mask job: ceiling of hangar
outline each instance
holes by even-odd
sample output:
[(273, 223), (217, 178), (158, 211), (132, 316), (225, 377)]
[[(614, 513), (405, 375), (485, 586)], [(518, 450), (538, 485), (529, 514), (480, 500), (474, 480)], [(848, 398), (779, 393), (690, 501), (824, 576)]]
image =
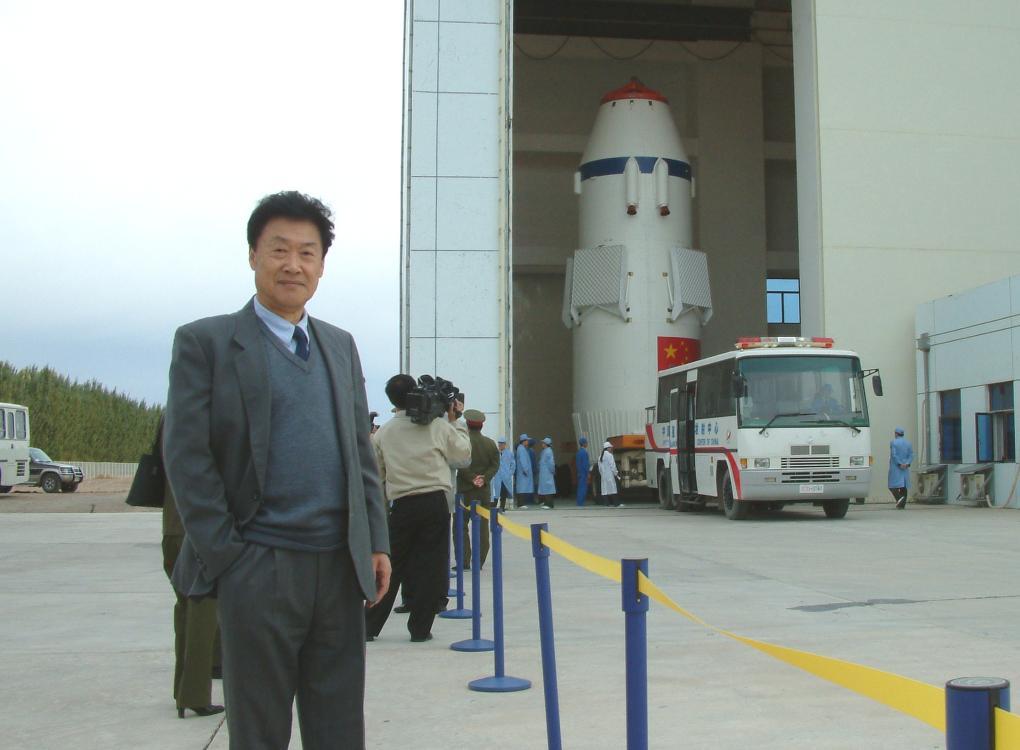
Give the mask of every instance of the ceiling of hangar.
[(514, 32), (522, 34), (580, 36), (680, 41), (752, 41), (766, 33), (772, 38), (790, 33), (790, 0), (688, 0), (514, 0)]

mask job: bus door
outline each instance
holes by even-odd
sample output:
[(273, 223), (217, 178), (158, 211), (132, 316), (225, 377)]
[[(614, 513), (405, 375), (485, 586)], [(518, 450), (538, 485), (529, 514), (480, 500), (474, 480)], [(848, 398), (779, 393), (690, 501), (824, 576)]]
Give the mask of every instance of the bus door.
[(671, 398), (675, 396), (675, 407), (673, 411), (676, 420), (675, 425), (677, 456), (677, 487), (682, 500), (697, 494), (697, 487), (694, 445), (694, 433), (695, 421), (694, 412), (696, 381), (673, 391)]

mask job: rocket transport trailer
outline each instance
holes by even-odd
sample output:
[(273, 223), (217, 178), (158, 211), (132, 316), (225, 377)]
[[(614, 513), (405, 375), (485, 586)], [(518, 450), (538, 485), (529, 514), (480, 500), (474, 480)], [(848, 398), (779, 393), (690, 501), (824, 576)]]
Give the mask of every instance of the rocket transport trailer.
[(863, 371), (857, 353), (834, 349), (832, 338), (740, 338), (736, 350), (659, 372), (657, 401), (648, 411), (646, 469), (649, 484), (657, 486), (660, 505), (682, 511), (701, 510), (709, 503), (718, 504), (730, 520), (746, 518), (752, 506), (777, 510), (790, 503), (810, 503), (822, 507), (829, 518), (844, 518), (851, 498), (863, 502), (869, 487), (873, 462), (868, 408), (863, 379), (870, 374), (875, 395), (883, 395), (877, 370)]

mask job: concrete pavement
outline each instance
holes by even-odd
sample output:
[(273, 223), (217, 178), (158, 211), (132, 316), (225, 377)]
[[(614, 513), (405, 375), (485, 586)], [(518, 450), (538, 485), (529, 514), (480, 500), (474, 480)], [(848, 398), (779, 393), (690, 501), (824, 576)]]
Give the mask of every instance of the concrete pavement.
[[(898, 512), (889, 504), (852, 506), (845, 521), (826, 520), (820, 509), (795, 507), (742, 522), (729, 522), (718, 513), (678, 514), (649, 507), (575, 509), (562, 500), (557, 510), (517, 512), (510, 517), (520, 523), (546, 521), (555, 535), (605, 557), (649, 557), (651, 578), (680, 603), (712, 623), (752, 637), (853, 661), (936, 684), (957, 676), (990, 675), (1016, 679), (1020, 662), (1019, 513), (1007, 510), (913, 506)], [(0, 710), (0, 748), (227, 748), (223, 716), (177, 720), (170, 694), (172, 661), (171, 592), (161, 569), (159, 513), (21, 513), (0, 515), (0, 663), (4, 687)], [(688, 622), (653, 603), (649, 618), (649, 723), (652, 748), (943, 748), (944, 737), (925, 725)], [(368, 645), (367, 723), (370, 748), (545, 748), (545, 728), (533, 567), (529, 545), (505, 535), (506, 672), (533, 680), (532, 690), (488, 695), (467, 690), (467, 681), (493, 673), (492, 653), (453, 653), (448, 644), (470, 636), (470, 621), (437, 620), (433, 642), (409, 644), (402, 615), (392, 615), (379, 640)], [(625, 748), (623, 624), (618, 587), (554, 556), (551, 562), (563, 745), (568, 748)], [(488, 565), (483, 573), (483, 637), (491, 637), (491, 584)]]

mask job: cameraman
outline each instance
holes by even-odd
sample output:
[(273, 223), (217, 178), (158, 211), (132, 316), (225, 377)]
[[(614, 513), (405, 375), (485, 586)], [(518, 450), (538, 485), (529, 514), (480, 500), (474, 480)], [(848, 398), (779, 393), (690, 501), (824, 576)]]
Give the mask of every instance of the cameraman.
[(447, 594), (448, 538), (451, 520), (446, 495), (452, 490), (450, 464), (469, 461), (471, 456), (471, 445), (464, 422), (458, 419), (464, 405), (455, 400), (448, 407), (445, 418), (435, 418), (428, 424), (415, 424), (406, 413), (408, 394), (416, 389), (416, 381), (410, 375), (398, 374), (386, 383), (385, 392), (395, 408), (394, 416), (374, 434), (374, 447), (387, 498), (391, 503), (389, 522), (392, 569), (391, 583), (386, 595), (366, 612), (367, 640), (373, 640), (380, 633), (390, 613), (397, 590), (403, 584), (408, 595), (409, 617), (407, 626), (413, 643), (430, 640), (437, 602)]

